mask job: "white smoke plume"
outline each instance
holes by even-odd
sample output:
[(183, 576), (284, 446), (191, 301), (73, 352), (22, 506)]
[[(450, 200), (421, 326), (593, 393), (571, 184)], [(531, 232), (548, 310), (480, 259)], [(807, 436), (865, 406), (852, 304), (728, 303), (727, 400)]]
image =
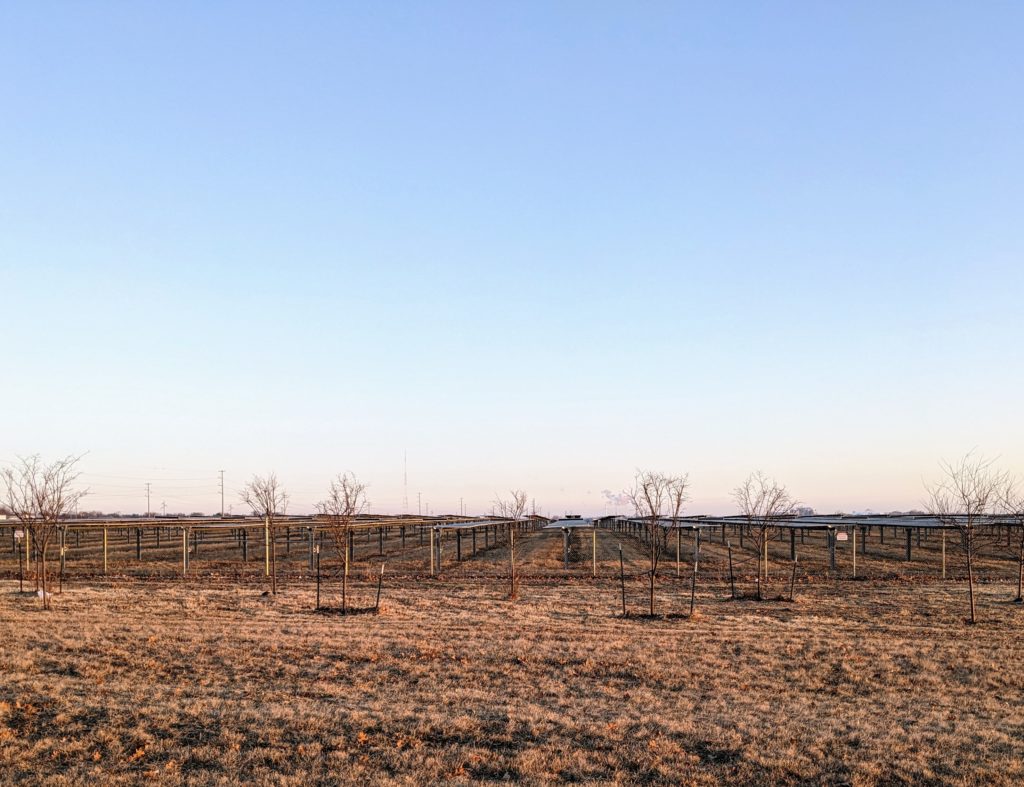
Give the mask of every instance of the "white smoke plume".
[(610, 490), (606, 489), (601, 492), (608, 506), (613, 507), (627, 507), (632, 505), (632, 502), (628, 495), (623, 492), (614, 493)]

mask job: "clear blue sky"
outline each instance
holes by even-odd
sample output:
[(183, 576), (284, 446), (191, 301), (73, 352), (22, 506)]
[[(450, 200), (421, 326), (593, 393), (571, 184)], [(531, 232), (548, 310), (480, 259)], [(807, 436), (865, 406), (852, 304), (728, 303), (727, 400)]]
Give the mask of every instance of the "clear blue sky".
[(408, 451), (410, 506), (419, 490), (433, 511), (487, 511), (496, 493), (522, 486), (547, 512), (605, 510), (603, 490), (620, 491), (638, 466), (692, 474), (695, 512), (727, 512), (730, 491), (751, 470), (762, 468), (818, 510), (883, 510), (916, 506), (939, 461), (974, 448), (1024, 472), (1021, 296), (1024, 291), (1024, 6), (1018, 3), (88, 3), (23, 3), (0, 7), (0, 264), (4, 347), (0, 460), (83, 452), (90, 507), (142, 512), (145, 480), (153, 483), (153, 508), (211, 511), (219, 507), (216, 472), (227, 470), (229, 505), (246, 476), (274, 469), (293, 493), (293, 511), (309, 510), (334, 473), (351, 469), (370, 484), (374, 510), (402, 511), (402, 452)]

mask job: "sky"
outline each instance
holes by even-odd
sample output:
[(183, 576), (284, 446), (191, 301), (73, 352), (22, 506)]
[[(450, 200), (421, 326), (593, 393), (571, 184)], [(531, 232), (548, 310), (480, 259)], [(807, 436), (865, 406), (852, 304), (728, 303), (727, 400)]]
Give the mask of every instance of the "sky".
[(222, 469), (228, 508), (241, 512), (237, 490), (255, 473), (277, 472), (297, 513), (310, 511), (336, 473), (352, 471), (368, 484), (373, 512), (484, 513), (511, 488), (523, 488), (545, 513), (627, 511), (615, 499), (639, 468), (690, 474), (690, 513), (731, 513), (731, 491), (753, 470), (764, 470), (817, 511), (883, 511), (919, 507), (940, 463), (972, 450), (1024, 475), (1024, 420), (1021, 416), (1024, 267), (1024, 6), (1014, 2), (487, 3), (38, 3), (0, 4), (0, 286), (4, 361), (0, 381), (0, 461), (79, 454), (87, 508), (143, 513), (149, 481), (154, 511), (219, 511)]

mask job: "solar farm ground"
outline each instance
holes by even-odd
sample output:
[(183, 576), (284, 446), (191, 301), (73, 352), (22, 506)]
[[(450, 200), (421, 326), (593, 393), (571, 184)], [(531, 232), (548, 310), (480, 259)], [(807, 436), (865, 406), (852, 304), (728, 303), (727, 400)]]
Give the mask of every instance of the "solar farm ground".
[[(87, 554), (69, 562), (73, 577), (48, 614), (32, 595), (21, 595), (6, 562), (0, 592), (0, 781), (32, 783), (455, 783), (519, 780), (534, 783), (1020, 784), (1024, 777), (1024, 608), (1013, 602), (1015, 566), (993, 554), (982, 573), (979, 625), (965, 626), (965, 587), (954, 576), (942, 582), (926, 538), (910, 565), (902, 561), (902, 542), (869, 543), (861, 580), (848, 579), (845, 552), (830, 573), (824, 544), (802, 544), (796, 602), (729, 600), (725, 549), (716, 539), (704, 539), (695, 618), (688, 618), (688, 565), (676, 580), (673, 550), (658, 587), (659, 618), (641, 618), (645, 596), (643, 547), (628, 535), (598, 533), (598, 579), (590, 578), (590, 532), (574, 534), (569, 576), (562, 563), (562, 533), (556, 530), (526, 534), (517, 547), (522, 581), (518, 601), (506, 599), (507, 547), (501, 545), (456, 564), (446, 542), (441, 576), (424, 576), (427, 552), (389, 556), (380, 614), (317, 613), (304, 558), (287, 562), (279, 595), (267, 596), (258, 558), (248, 572), (232, 573), (233, 554), (204, 543), (189, 579), (175, 579), (169, 554), (166, 576), (133, 563), (134, 550), (118, 555), (107, 578), (90, 571)], [(374, 602), (376, 557), (364, 542), (353, 576), (355, 603), (365, 608)], [(784, 590), (789, 541), (773, 544), (773, 587)], [(622, 543), (630, 617), (622, 618), (617, 551)], [(736, 552), (741, 589), (751, 590), (750, 553)], [(334, 580), (323, 588), (325, 602), (338, 590)]]

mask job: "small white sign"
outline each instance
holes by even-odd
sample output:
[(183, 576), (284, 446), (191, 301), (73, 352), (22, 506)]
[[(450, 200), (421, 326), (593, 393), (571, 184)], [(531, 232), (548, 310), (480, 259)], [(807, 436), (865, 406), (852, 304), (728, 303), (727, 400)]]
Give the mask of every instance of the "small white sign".
[(837, 532), (836, 537), (836, 541), (847, 541), (849, 537), (846, 532)]
[(16, 529), (14, 532), (14, 538), (19, 541), (24, 538), (24, 530)]

